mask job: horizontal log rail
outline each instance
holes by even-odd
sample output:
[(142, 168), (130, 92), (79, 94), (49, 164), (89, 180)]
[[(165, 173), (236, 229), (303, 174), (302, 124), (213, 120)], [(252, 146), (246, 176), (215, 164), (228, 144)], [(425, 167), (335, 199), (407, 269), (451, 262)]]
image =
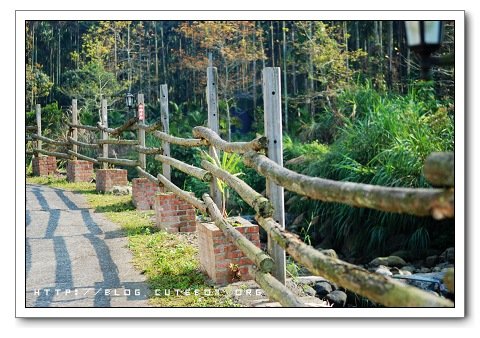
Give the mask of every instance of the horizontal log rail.
[(31, 134), (31, 138), (33, 139), (40, 140), (46, 143), (59, 146), (69, 146), (69, 142), (57, 141), (47, 137), (35, 134)]
[(220, 136), (216, 133), (210, 129), (202, 126), (198, 126), (193, 129), (193, 136), (199, 138), (206, 140), (209, 144), (214, 146), (218, 149), (227, 152), (241, 154), (245, 153), (249, 151), (258, 151), (266, 149), (267, 145), (267, 141), (266, 137), (259, 137), (249, 142), (228, 142), (220, 138)]
[(97, 124), (98, 128), (102, 131), (108, 132), (109, 134), (113, 136), (118, 135), (123, 132), (128, 130), (139, 121), (137, 117), (132, 117), (121, 126), (120, 126), (116, 128), (110, 128), (104, 127), (99, 121)]
[(375, 273), (371, 273), (364, 269), (354, 265), (326, 255), (301, 241), (297, 236), (282, 229), (279, 226), (272, 218), (263, 218), (257, 214), (256, 218), (260, 226), (283, 248), (299, 263), (306, 267), (308, 270), (373, 301), (386, 306), (397, 307), (453, 307), (454, 304), (450, 300), (433, 295), (413, 286), (408, 286), (385, 276)]
[(436, 152), (430, 154), (426, 159), (424, 165), (423, 171), (424, 175), (428, 182), (434, 186), (441, 187), (454, 187), (454, 171), (455, 167), (454, 158), (454, 152)]
[(116, 165), (125, 166), (130, 166), (135, 167), (140, 165), (139, 161), (135, 160), (121, 159), (105, 157), (98, 157), (97, 160), (99, 162), (104, 162)]
[(276, 183), (293, 192), (315, 199), (327, 202), (336, 202), (358, 207), (372, 208), (377, 210), (423, 216), (431, 215), (437, 220), (454, 217), (454, 189), (443, 190), (439, 189), (406, 188), (386, 187), (366, 184), (336, 181), (303, 175), (280, 166), (265, 156), (254, 152), (247, 152), (243, 157), (246, 165), (256, 170), (259, 174), (272, 180)]
[(66, 122), (67, 124), (70, 128), (74, 128), (86, 130), (91, 131), (99, 131), (98, 127), (96, 126), (84, 125), (78, 124), (74, 124), (70, 122)]
[(170, 165), (181, 171), (198, 179), (205, 182), (210, 182), (212, 178), (212, 174), (208, 171), (185, 163), (176, 159), (167, 156), (161, 155), (155, 155), (155, 159), (162, 162), (162, 163)]
[(27, 126), (25, 127), (26, 131), (37, 131), (37, 126)]
[(68, 159), (72, 158), (71, 157), (70, 155), (63, 153), (58, 152), (48, 151), (41, 149), (34, 149), (33, 151), (34, 153), (38, 153), (49, 156), (53, 156), (57, 158)]
[(201, 165), (215, 176), (225, 182), (238, 193), (243, 200), (248, 204), (253, 207), (256, 212), (264, 217), (270, 217), (273, 213), (273, 207), (269, 200), (264, 197), (253, 189), (247, 184), (239, 178), (232, 175), (226, 171), (205, 160), (202, 160)]
[(138, 145), (140, 141), (136, 140), (132, 140), (118, 139), (97, 139), (99, 140), (95, 140), (95, 143), (99, 145), (107, 144), (118, 145)]
[(169, 143), (187, 147), (193, 147), (206, 146), (207, 144), (206, 140), (200, 139), (189, 139), (176, 137), (160, 131), (156, 131), (152, 134), (158, 138)]
[(98, 164), (100, 162), (95, 159), (79, 153), (71, 150), (67, 150), (68, 154), (75, 156), (79, 159), (94, 163), (94, 164)]
[(144, 154), (148, 154), (152, 155), (163, 154), (163, 149), (161, 148), (145, 147), (138, 145), (133, 148), (138, 152)]
[(262, 272), (271, 272), (274, 265), (272, 258), (267, 255), (237, 230), (223, 217), (221, 212), (208, 194), (204, 194), (203, 199), (207, 207), (207, 211), (217, 227), (255, 264)]
[(206, 215), (207, 209), (206, 203), (200, 200), (195, 197), (190, 193), (181, 189), (174, 184), (161, 174), (158, 174), (157, 177), (160, 182), (166, 189), (166, 190), (170, 191), (185, 201), (189, 203)]
[(159, 129), (163, 129), (161, 128), (163, 127), (161, 122), (157, 122), (151, 125), (141, 124), (137, 124), (130, 129), (141, 129), (146, 131), (147, 132), (152, 132)]
[(94, 143), (89, 143), (83, 142), (76, 140), (69, 136), (68, 139), (69, 143), (79, 146), (89, 148), (98, 148), (99, 146), (98, 144)]

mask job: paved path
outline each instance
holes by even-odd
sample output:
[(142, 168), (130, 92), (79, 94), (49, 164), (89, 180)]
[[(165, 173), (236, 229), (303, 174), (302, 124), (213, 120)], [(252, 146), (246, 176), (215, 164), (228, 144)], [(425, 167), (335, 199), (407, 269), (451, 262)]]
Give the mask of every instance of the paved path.
[(127, 240), (119, 226), (109, 221), (102, 215), (88, 208), (84, 196), (59, 189), (50, 188), (45, 186), (26, 184), (26, 307), (146, 307), (148, 288), (144, 281), (145, 279), (131, 264), (132, 257), (127, 245)]

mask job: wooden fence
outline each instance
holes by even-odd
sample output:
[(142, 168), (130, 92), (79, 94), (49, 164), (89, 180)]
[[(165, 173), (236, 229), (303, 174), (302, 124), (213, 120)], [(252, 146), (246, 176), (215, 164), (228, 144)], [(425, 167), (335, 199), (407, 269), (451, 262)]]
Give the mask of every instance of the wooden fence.
[[(442, 187), (427, 189), (382, 187), (374, 185), (335, 181), (299, 174), (283, 167), (280, 76), (280, 68), (266, 68), (263, 73), (263, 82), (265, 125), (265, 137), (259, 137), (249, 142), (227, 142), (219, 137), (219, 114), (217, 100), (217, 71), (215, 67), (207, 67), (208, 127), (198, 126), (194, 128), (190, 139), (176, 137), (169, 134), (168, 119), (168, 94), (167, 85), (161, 85), (161, 121), (148, 125), (134, 117), (118, 128), (109, 128), (107, 118), (107, 102), (103, 100), (101, 106), (101, 121), (95, 126), (79, 125), (76, 100), (72, 100), (72, 122), (68, 124), (71, 132), (66, 142), (52, 140), (41, 135), (41, 110), (37, 105), (37, 126), (27, 126), (25, 131), (32, 132), (26, 141), (35, 141), (33, 152), (34, 156), (50, 155), (65, 159), (82, 159), (104, 167), (108, 164), (135, 167), (138, 174), (174, 193), (203, 213), (209, 215), (211, 219), (255, 265), (252, 275), (270, 298), (279, 302), (284, 306), (294, 307), (307, 306), (285, 286), (285, 252), (311, 272), (384, 306), (403, 307), (453, 307), (453, 302), (390, 278), (326, 255), (301, 241), (298, 236), (284, 229), (283, 189), (321, 201), (347, 204), (352, 206), (420, 216), (430, 215), (437, 220), (454, 217), (453, 153), (434, 153), (426, 160), (424, 174), (433, 185)], [(170, 157), (170, 144), (185, 147), (207, 147), (211, 156), (217, 158), (220, 151), (239, 154), (246, 165), (254, 169), (267, 180), (267, 197), (263, 196), (237, 177), (208, 161), (201, 161), (202, 169)], [(269, 247), (268, 254), (255, 246), (229, 223), (220, 210), (221, 197), (217, 179), (222, 180), (238, 193), (243, 200), (255, 210), (258, 223), (268, 234)], [(204, 194), (201, 199), (193, 196), (172, 183), (170, 179), (171, 166), (202, 181), (210, 182), (210, 195)], [(131, 145), (138, 154), (138, 160), (112, 158), (108, 157), (109, 144)], [(162, 173), (155, 177), (146, 171), (146, 155), (154, 155), (156, 160), (162, 162)], [(78, 142), (78, 129), (100, 132), (101, 137), (92, 143)], [(144, 133), (150, 133), (162, 141), (162, 148), (146, 147)], [(94, 158), (81, 154), (77, 148), (100, 148), (103, 155)], [(65, 153), (42, 150), (42, 142), (55, 146), (72, 147)], [(137, 131), (138, 140), (125, 140), (119, 138), (124, 131)], [(453, 269), (447, 273), (448, 280), (452, 279)], [(138, 102), (143, 104), (143, 95), (139, 93)]]

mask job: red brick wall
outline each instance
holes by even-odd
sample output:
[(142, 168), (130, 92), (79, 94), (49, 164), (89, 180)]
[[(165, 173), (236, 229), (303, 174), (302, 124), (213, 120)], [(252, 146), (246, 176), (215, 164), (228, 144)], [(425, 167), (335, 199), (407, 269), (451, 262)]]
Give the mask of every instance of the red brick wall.
[(194, 206), (184, 201), (172, 193), (156, 193), (155, 198), (156, 226), (168, 232), (192, 232), (196, 231), (196, 219)]
[(128, 184), (127, 175), (127, 170), (123, 169), (98, 169), (96, 172), (96, 192), (110, 192), (114, 186), (124, 186)]
[(72, 182), (90, 182), (93, 177), (93, 163), (88, 161), (80, 160), (69, 160), (67, 164), (67, 181)]
[(57, 169), (56, 157), (52, 156), (35, 156), (32, 161), (32, 165), (33, 173), (34, 176), (45, 176), (50, 175), (55, 173)]
[(134, 178), (132, 181), (132, 201), (135, 206), (138, 210), (147, 210), (154, 209), (155, 203), (155, 193), (164, 191), (158, 185), (152, 182), (146, 178)]
[[(244, 255), (242, 251), (237, 248), (234, 243), (230, 241), (218, 227), (212, 223), (199, 223), (197, 228), (199, 248), (199, 253), (201, 266), (211, 279), (217, 284), (223, 285), (240, 280), (249, 280), (253, 278), (249, 273), (249, 269), (254, 263)], [(242, 222), (242, 225), (235, 228), (258, 247), (260, 247), (259, 232), (258, 225), (254, 225), (247, 222)], [(232, 270), (230, 264), (235, 265)]]

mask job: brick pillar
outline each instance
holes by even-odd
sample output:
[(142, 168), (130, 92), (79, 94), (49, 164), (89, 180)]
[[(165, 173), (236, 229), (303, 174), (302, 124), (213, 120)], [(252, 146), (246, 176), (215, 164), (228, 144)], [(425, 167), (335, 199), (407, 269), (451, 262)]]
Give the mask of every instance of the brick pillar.
[(32, 161), (32, 165), (33, 173), (34, 176), (45, 176), (50, 175), (55, 173), (57, 169), (57, 166), (56, 157), (52, 156), (35, 156)]
[(123, 169), (98, 169), (96, 172), (96, 191), (105, 193), (106, 192), (111, 192), (114, 185), (115, 186), (125, 186), (128, 184), (127, 175), (127, 170)]
[(90, 182), (93, 177), (93, 163), (88, 161), (78, 160), (69, 160), (67, 164), (67, 182)]
[(156, 193), (155, 198), (156, 226), (171, 233), (178, 232), (192, 232), (196, 231), (196, 225), (195, 208), (190, 204), (184, 201), (171, 192), (165, 193)]
[(158, 185), (151, 181), (146, 178), (134, 178), (132, 181), (132, 202), (138, 210), (147, 210), (154, 209), (155, 203), (155, 194), (159, 192), (163, 192), (163, 188), (159, 187)]
[[(216, 284), (223, 285), (240, 280), (250, 280), (254, 278), (248, 272), (254, 263), (244, 255), (242, 251), (237, 248), (234, 243), (230, 241), (218, 227), (212, 223), (199, 223), (197, 228), (199, 248), (200, 261), (202, 268)], [(238, 224), (235, 228), (247, 238), (256, 246), (260, 248), (259, 231), (258, 225), (254, 225), (239, 217), (235, 217), (228, 220)]]

